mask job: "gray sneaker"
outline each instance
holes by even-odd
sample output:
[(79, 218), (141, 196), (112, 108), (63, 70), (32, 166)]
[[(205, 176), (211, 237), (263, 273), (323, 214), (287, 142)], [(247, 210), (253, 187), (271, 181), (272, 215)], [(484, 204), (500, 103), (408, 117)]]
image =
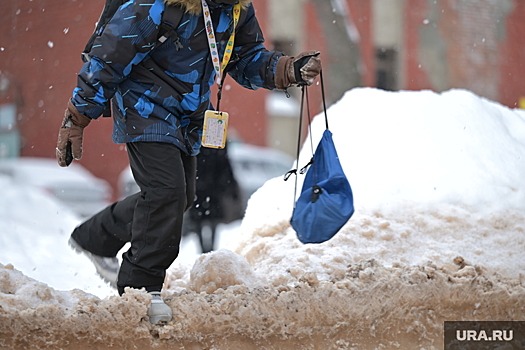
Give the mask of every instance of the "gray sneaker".
[(70, 247), (78, 253), (81, 253), (88, 257), (94, 265), (99, 276), (105, 281), (109, 283), (112, 287), (117, 288), (117, 279), (120, 266), (118, 259), (115, 257), (104, 257), (93, 254), (88, 251), (84, 249), (71, 237), (68, 242)]
[(151, 296), (151, 303), (148, 310), (149, 322), (156, 325), (161, 324), (167, 324), (172, 318), (172, 310), (163, 300), (160, 292), (148, 292)]

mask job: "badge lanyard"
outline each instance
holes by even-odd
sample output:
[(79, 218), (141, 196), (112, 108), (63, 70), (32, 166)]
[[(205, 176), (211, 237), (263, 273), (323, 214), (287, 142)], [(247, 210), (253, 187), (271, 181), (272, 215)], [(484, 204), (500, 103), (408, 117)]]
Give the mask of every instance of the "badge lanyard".
[(228, 123), (228, 113), (219, 111), (220, 102), (222, 91), (223, 74), (233, 52), (235, 36), (235, 31), (240, 17), (241, 5), (238, 3), (233, 6), (233, 30), (228, 40), (222, 61), (220, 61), (210, 10), (205, 0), (202, 0), (203, 13), (204, 17), (204, 22), (213, 66), (217, 76), (218, 91), (217, 96), (217, 111), (209, 110), (205, 112), (204, 117), (203, 125), (202, 146), (212, 148), (224, 148), (226, 144)]
[(232, 55), (235, 37), (235, 29), (238, 23), (240, 17), (241, 5), (238, 3), (234, 5), (233, 12), (233, 30), (228, 40), (222, 61), (222, 64), (220, 61), (213, 25), (209, 8), (205, 0), (201, 0), (203, 9), (205, 27), (207, 34), (208, 41), (214, 69), (217, 75), (217, 82), (220, 89), (221, 87), (222, 75)]

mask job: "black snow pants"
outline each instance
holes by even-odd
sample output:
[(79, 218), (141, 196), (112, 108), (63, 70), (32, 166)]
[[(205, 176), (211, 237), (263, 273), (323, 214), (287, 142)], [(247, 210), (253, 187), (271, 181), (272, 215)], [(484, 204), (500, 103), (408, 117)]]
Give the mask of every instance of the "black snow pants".
[(124, 199), (114, 203), (93, 216), (75, 229), (72, 236), (81, 247), (94, 254), (107, 257), (114, 257), (127, 242), (131, 243), (129, 250), (124, 253), (117, 281), (118, 292), (122, 296), (125, 287), (144, 288), (148, 291), (161, 291), (166, 271), (179, 254), (183, 214), (193, 203), (195, 195), (196, 157), (189, 156), (180, 151), (175, 145), (164, 143), (138, 142), (127, 144), (130, 166), (134, 177), (141, 191)]

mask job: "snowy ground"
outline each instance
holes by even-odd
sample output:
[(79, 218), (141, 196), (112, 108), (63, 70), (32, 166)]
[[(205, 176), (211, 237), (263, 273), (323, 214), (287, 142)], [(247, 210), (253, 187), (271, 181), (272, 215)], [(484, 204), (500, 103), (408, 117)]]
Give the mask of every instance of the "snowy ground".
[[(78, 219), (44, 196), (0, 182), (3, 189), (0, 205), (0, 348), (133, 349), (442, 349), (443, 320), (524, 320), (525, 305), (525, 112), (512, 110), (459, 89), (437, 94), (429, 91), (409, 92), (388, 92), (372, 89), (353, 89), (329, 110), (330, 125), (343, 167), (354, 191), (356, 213), (332, 240), (318, 245), (301, 245), (288, 222), (292, 210), (294, 181), (272, 180), (252, 196), (243, 223), (222, 227), (219, 250), (199, 257), (195, 240), (183, 241), (182, 255), (169, 271), (163, 294), (176, 315), (172, 323), (162, 327), (151, 326), (145, 317), (149, 298), (144, 292), (129, 290), (122, 298), (99, 280), (88, 260), (68, 249), (66, 241)], [(324, 125), (321, 115), (312, 122), (314, 145), (319, 141)], [(301, 154), (299, 165), (305, 164), (312, 152), (308, 142)]]

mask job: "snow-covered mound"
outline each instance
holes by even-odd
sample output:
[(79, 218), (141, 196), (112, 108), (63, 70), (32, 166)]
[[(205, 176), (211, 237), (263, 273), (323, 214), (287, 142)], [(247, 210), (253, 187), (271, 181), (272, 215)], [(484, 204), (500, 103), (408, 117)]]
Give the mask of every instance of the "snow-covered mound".
[[(351, 90), (328, 110), (330, 126), (343, 167), (353, 189), (357, 212), (332, 240), (319, 245), (301, 245), (288, 221), (293, 207), (294, 180), (272, 179), (251, 197), (234, 251), (220, 250), (199, 257), (191, 267), (175, 263), (168, 273), (164, 294), (174, 312), (174, 321), (163, 327), (152, 327), (145, 316), (149, 298), (144, 292), (129, 290), (123, 298), (115, 296), (102, 299), (79, 290), (59, 291), (21, 273), (0, 255), (0, 346), (0, 348), (62, 348), (67, 349), (144, 348), (167, 349), (199, 348), (222, 349), (341, 349), (410, 348), (441, 349), (443, 345), (443, 320), (520, 320), (525, 313), (525, 254), (525, 112), (507, 108), (463, 90), (452, 90), (439, 94), (428, 91), (410, 92), (389, 92), (364, 88)], [(317, 144), (325, 125), (321, 114), (312, 123), (313, 145)], [(310, 143), (306, 141), (298, 164), (305, 164), (312, 154)], [(15, 234), (16, 226), (0, 229), (0, 237)], [(57, 240), (57, 247), (65, 246), (66, 234), (47, 238)], [(2, 248), (12, 253), (17, 248), (12, 244)], [(27, 236), (40, 233), (24, 231)], [(56, 273), (50, 266), (48, 274)]]

